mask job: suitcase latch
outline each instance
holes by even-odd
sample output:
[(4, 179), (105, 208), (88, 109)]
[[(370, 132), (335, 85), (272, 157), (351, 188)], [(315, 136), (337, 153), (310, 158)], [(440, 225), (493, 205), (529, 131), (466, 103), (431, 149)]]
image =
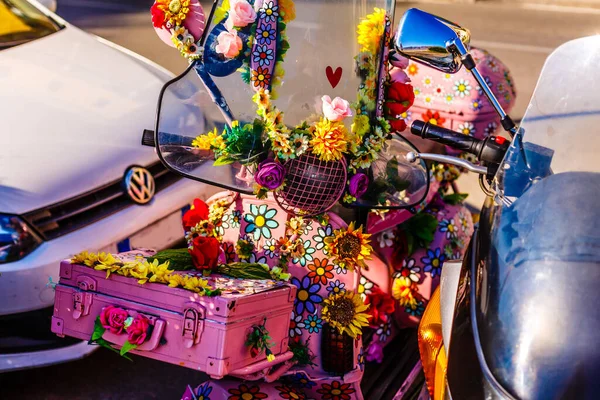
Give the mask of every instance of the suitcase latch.
[(79, 276), (77, 279), (77, 285), (81, 290), (88, 291), (95, 291), (97, 287), (97, 285), (96, 280), (88, 276)]
[(203, 308), (197, 305), (193, 307), (189, 307), (184, 310), (183, 317), (184, 317), (182, 333), (184, 345), (186, 348), (190, 348), (199, 342), (203, 331), (205, 314)]
[(88, 316), (92, 302), (92, 294), (78, 291), (73, 294), (74, 297), (73, 318), (77, 320), (82, 316)]

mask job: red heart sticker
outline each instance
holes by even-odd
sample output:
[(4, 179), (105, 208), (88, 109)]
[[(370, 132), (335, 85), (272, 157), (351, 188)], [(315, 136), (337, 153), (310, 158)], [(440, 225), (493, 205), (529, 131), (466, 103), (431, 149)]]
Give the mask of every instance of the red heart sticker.
[(326, 69), (326, 75), (328, 80), (332, 87), (333, 88), (335, 88), (338, 84), (341, 79), (342, 73), (342, 69), (343, 68), (339, 67), (334, 72), (331, 66), (327, 66)]

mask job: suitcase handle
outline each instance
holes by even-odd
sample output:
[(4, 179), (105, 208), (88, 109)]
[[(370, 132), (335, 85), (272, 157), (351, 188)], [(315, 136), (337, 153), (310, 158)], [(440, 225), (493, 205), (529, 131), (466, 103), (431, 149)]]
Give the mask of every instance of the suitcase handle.
[[(160, 343), (166, 324), (164, 320), (153, 317), (149, 319), (154, 322), (151, 337), (142, 344), (137, 346), (135, 350), (142, 351), (152, 351), (156, 349)], [(118, 335), (106, 330), (102, 336), (102, 338), (113, 344), (119, 346), (123, 346), (129, 335), (123, 334)]]

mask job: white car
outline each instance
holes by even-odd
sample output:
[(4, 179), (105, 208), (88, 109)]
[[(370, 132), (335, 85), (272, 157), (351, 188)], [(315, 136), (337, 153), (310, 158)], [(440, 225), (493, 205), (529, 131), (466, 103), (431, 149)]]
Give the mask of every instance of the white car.
[(183, 180), (163, 167), (152, 148), (140, 146), (143, 129), (154, 127), (158, 95), (163, 84), (172, 78), (171, 73), (146, 59), (109, 42), (79, 30), (34, 1), (18, 0), (0, 0), (0, 119), (1, 123), (0, 168), (0, 372), (52, 364), (83, 357), (95, 348), (79, 341), (57, 338), (49, 331), (54, 295), (53, 286), (58, 280), (59, 262), (82, 250), (123, 251), (135, 247), (165, 248), (182, 239), (181, 212), (195, 197), (205, 197), (205, 185)]

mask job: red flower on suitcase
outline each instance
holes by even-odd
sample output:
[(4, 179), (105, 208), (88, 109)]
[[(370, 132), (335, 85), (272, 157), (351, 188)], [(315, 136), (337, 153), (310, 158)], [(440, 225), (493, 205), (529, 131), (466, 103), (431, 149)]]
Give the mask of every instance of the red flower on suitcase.
[(373, 292), (366, 297), (365, 304), (370, 306), (367, 311), (371, 316), (370, 325), (375, 327), (381, 324), (388, 322), (389, 316), (395, 311), (395, 300), (388, 294), (383, 292), (380, 288), (374, 287)]
[(191, 228), (195, 226), (200, 222), (208, 219), (209, 215), (209, 210), (207, 204), (203, 201), (199, 199), (195, 199), (191, 208), (183, 215), (182, 219), (182, 223), (185, 231), (189, 232)]
[(245, 384), (241, 384), (237, 389), (229, 389), (228, 391), (232, 396), (228, 397), (228, 400), (246, 400), (265, 399), (269, 396), (267, 394), (260, 391), (260, 387), (258, 385), (254, 385), (249, 387)]
[(109, 330), (115, 334), (120, 334), (123, 332), (125, 321), (128, 317), (128, 313), (124, 310), (110, 305), (103, 308), (100, 315), (100, 320), (102, 327)]
[(330, 384), (325, 383), (321, 385), (321, 389), (318, 389), (317, 392), (323, 395), (321, 399), (328, 400), (351, 400), (350, 394), (355, 393), (355, 389), (351, 388), (351, 384), (347, 383), (342, 385), (339, 381), (334, 381)]
[(220, 249), (219, 241), (213, 237), (196, 236), (192, 241), (192, 246), (188, 248), (189, 253), (191, 254), (193, 263), (196, 269), (202, 270), (205, 269), (212, 269), (216, 267), (218, 262), (218, 257)]
[(143, 344), (146, 339), (148, 329), (150, 325), (150, 322), (148, 318), (140, 314), (138, 314), (133, 320), (131, 324), (127, 329), (129, 343), (135, 345), (139, 345)]

